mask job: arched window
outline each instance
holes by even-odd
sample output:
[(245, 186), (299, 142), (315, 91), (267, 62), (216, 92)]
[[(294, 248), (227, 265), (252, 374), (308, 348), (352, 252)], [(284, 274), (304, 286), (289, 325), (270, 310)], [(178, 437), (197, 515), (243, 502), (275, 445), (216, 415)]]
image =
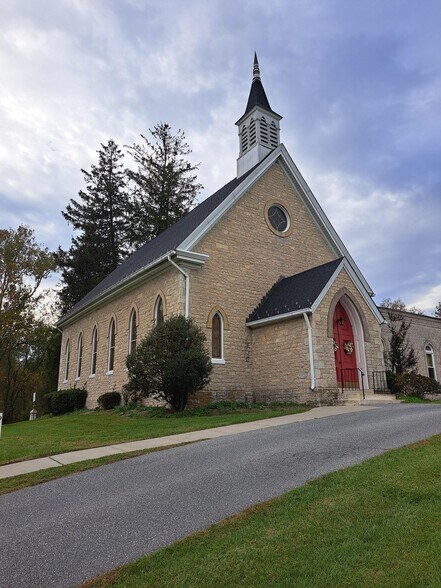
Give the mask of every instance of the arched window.
[(129, 356), (135, 351), (137, 342), (137, 314), (135, 308), (133, 308), (130, 315), (129, 324)]
[(159, 294), (158, 296), (155, 303), (154, 316), (155, 325), (164, 322), (164, 305), (162, 297)]
[(91, 365), (90, 376), (95, 376), (96, 372), (97, 354), (97, 327), (95, 326), (92, 333), (91, 354)]
[(112, 318), (110, 322), (108, 336), (108, 360), (107, 373), (113, 373), (114, 366), (115, 350), (115, 320)]
[(434, 353), (433, 349), (431, 345), (426, 345), (425, 348), (426, 363), (429, 377), (436, 380), (436, 375), (434, 357)]
[(212, 360), (223, 360), (223, 318), (220, 312), (216, 312), (212, 319)]
[(82, 362), (83, 348), (83, 337), (81, 333), (78, 338), (77, 351), (77, 364), (76, 375), (76, 379), (79, 379), (81, 375)]
[(269, 145), (268, 128), (268, 126), (265, 118), (263, 116), (260, 120), (260, 136), (262, 144), (267, 145)]
[(64, 381), (67, 381), (69, 376), (70, 353), (70, 340), (68, 339), (66, 343), (65, 352), (65, 366)]

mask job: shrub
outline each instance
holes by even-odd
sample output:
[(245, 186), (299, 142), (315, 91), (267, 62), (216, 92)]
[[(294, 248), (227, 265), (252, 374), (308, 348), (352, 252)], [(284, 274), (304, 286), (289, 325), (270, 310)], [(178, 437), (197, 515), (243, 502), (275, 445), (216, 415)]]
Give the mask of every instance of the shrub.
[(212, 370), (211, 360), (205, 347), (206, 338), (203, 332), (191, 319), (187, 319), (182, 316), (178, 316), (158, 324), (141, 342), (134, 352), (128, 356), (126, 364), (128, 369), (129, 380), (124, 390), (129, 394), (128, 401), (153, 396), (168, 403), (177, 411), (184, 411), (189, 395), (193, 394), (208, 384), (210, 374)]
[(397, 388), (397, 375), (393, 372), (389, 370), (387, 371), (386, 372), (386, 376), (387, 388), (393, 393), (397, 393), (399, 392)]
[(408, 396), (412, 396), (420, 398), (424, 398), (425, 394), (434, 393), (441, 393), (441, 385), (434, 379), (412, 372), (401, 374), (396, 376), (396, 390), (399, 395)]
[(99, 397), (97, 401), (100, 408), (104, 410), (110, 410), (120, 405), (121, 403), (121, 393), (115, 392), (109, 392), (104, 394)]
[(43, 414), (49, 414), (52, 412), (51, 407), (52, 398), (53, 394), (55, 394), (53, 391), (52, 393), (48, 393), (43, 396), (42, 400)]
[(87, 396), (87, 390), (73, 388), (51, 393), (51, 394), (45, 396), (50, 396), (50, 412), (54, 415), (60, 415), (84, 408)]

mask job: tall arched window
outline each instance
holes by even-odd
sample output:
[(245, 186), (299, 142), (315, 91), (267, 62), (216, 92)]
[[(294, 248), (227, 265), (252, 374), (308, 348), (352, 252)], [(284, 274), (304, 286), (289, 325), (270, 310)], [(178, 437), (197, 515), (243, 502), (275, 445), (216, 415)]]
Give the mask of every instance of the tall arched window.
[(431, 345), (426, 345), (425, 347), (426, 363), (429, 377), (436, 380), (436, 375), (434, 357), (434, 353), (433, 349)]
[(82, 362), (83, 348), (83, 337), (81, 333), (78, 338), (77, 349), (77, 364), (76, 375), (76, 379), (79, 379), (81, 375)]
[(107, 373), (113, 373), (114, 366), (115, 350), (115, 320), (112, 318), (110, 322), (108, 336), (108, 358)]
[(70, 353), (70, 340), (68, 339), (66, 343), (65, 352), (65, 366), (64, 381), (67, 381), (69, 376)]
[(158, 296), (155, 303), (154, 315), (155, 325), (164, 322), (164, 305), (162, 297), (159, 294)]
[(97, 327), (95, 326), (92, 333), (91, 348), (91, 363), (90, 376), (95, 376), (96, 374), (97, 352)]
[(212, 318), (212, 360), (223, 360), (223, 319), (222, 315), (217, 311)]
[(130, 315), (129, 324), (129, 356), (135, 351), (137, 342), (137, 314), (135, 308), (133, 308)]

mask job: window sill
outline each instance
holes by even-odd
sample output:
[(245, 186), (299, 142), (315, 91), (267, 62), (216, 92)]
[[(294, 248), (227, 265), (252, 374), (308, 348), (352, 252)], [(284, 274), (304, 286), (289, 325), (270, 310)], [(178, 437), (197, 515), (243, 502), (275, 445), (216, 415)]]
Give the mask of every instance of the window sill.
[(89, 379), (97, 377), (96, 376), (95, 372), (94, 374), (90, 374), (89, 377)]
[(112, 369), (111, 371), (107, 371), (106, 374), (107, 376), (114, 375), (112, 374), (114, 373)]
[(211, 361), (212, 364), (223, 365), (225, 364), (225, 360), (220, 358), (212, 358)]
[(63, 379), (63, 384), (69, 383), (68, 382), (68, 381), (66, 378), (64, 381)]
[(74, 381), (79, 381), (80, 379), (80, 377), (76, 377)]

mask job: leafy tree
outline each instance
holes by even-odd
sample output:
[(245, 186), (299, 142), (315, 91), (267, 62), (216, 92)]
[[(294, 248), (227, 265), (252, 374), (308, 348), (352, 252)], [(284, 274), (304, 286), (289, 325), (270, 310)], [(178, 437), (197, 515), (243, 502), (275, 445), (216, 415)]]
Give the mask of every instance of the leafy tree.
[(133, 246), (138, 247), (159, 234), (170, 226), (190, 210), (195, 197), (202, 187), (197, 181), (197, 176), (193, 173), (198, 169), (198, 165), (193, 165), (184, 158), (192, 152), (185, 140), (185, 135), (180, 129), (176, 135), (172, 134), (171, 127), (166, 123), (160, 122), (150, 132), (155, 142), (152, 142), (142, 134), (142, 144), (135, 144), (128, 149), (138, 169), (127, 171), (131, 184), (132, 195), (130, 213), (131, 242)]
[(7, 229), (0, 229), (0, 401), (6, 422), (11, 420), (25, 392), (30, 394), (40, 384), (41, 376), (38, 372), (40, 360), (44, 355), (47, 336), (47, 327), (37, 317), (38, 306), (45, 293), (39, 290), (42, 283), (56, 268), (56, 262), (53, 254), (36, 243), (31, 228), (20, 225), (17, 230)]
[(65, 210), (61, 213), (79, 234), (73, 238), (69, 251), (58, 250), (58, 256), (62, 270), (62, 287), (60, 293), (62, 311), (66, 312), (106, 276), (117, 267), (129, 251), (127, 232), (127, 219), (128, 197), (126, 187), (126, 175), (122, 165), (123, 154), (114, 141), (110, 139), (106, 145), (102, 144), (98, 154), (98, 165), (92, 165), (90, 172), (82, 170), (86, 186), (85, 190), (79, 190), (79, 200), (71, 199)]
[(412, 313), (417, 314), (423, 314), (423, 310), (422, 310), (415, 306), (407, 307), (405, 303), (399, 298), (394, 300), (387, 298), (381, 302), (380, 306), (382, 307), (391, 309), (397, 311), (403, 311)]
[(128, 369), (129, 381), (125, 388), (131, 401), (152, 396), (167, 402), (177, 411), (184, 411), (189, 395), (193, 394), (208, 384), (212, 368), (210, 357), (205, 347), (205, 336), (201, 329), (190, 319), (186, 319), (182, 316), (177, 316), (157, 325), (141, 342), (134, 353), (128, 356), (126, 363)]
[(441, 319), (441, 300), (437, 305), (435, 309), (434, 316)]
[(392, 372), (397, 374), (401, 374), (406, 372), (413, 371), (417, 364), (417, 360), (413, 346), (408, 340), (408, 331), (411, 325), (411, 321), (406, 321), (401, 311), (396, 309), (390, 308), (388, 312), (388, 325), (390, 332), (390, 337), (389, 350), (387, 354), (387, 358), (390, 364)]

